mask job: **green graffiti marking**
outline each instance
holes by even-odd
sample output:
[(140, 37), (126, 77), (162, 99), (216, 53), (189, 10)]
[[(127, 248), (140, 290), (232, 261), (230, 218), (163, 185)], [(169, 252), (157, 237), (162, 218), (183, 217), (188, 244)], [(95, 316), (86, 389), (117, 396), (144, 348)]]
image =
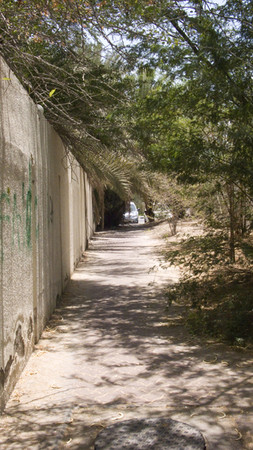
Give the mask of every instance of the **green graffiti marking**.
[(10, 190), (11, 189), (7, 188), (7, 193), (3, 192), (3, 194), (2, 192), (0, 197), (1, 203), (4, 199), (9, 205), (10, 203)]
[(25, 184), (26, 183), (22, 182), (22, 198), (23, 208), (25, 205)]
[(30, 160), (29, 162), (29, 185), (26, 197), (26, 243), (28, 248), (32, 247), (31, 246), (32, 238), (32, 166)]
[[(38, 201), (38, 199), (36, 195), (35, 197), (35, 216), (37, 217)], [(36, 229), (36, 238), (38, 241), (39, 235), (39, 224), (37, 224)]]
[[(27, 192), (23, 181), (22, 186), (21, 195), (16, 193), (11, 194), (11, 190), (8, 186), (5, 191), (0, 193), (0, 262), (3, 263), (4, 259), (3, 229), (5, 231), (5, 235), (10, 237), (10, 243), (14, 248), (15, 246), (19, 249), (24, 248), (31, 249), (32, 245), (32, 203), (34, 200), (35, 212), (38, 207), (38, 200), (36, 195), (33, 200), (32, 189), (32, 165), (30, 160), (29, 165), (28, 188)], [(39, 229), (36, 223), (36, 238), (38, 238)], [(4, 227), (4, 223), (9, 224), (6, 229)]]
[(15, 245), (15, 237), (17, 236), (18, 247), (20, 250), (20, 229), (22, 221), (21, 215), (18, 213), (17, 204), (17, 196), (14, 192), (13, 198), (13, 202), (12, 219), (12, 244)]

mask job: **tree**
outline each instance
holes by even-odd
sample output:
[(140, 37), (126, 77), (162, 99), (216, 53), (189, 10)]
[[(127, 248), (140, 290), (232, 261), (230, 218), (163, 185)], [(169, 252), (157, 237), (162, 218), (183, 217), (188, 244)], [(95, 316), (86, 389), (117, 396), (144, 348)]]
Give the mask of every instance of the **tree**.
[[(165, 0), (153, 1), (143, 0), (139, 2), (127, 0), (121, 1), (95, 3), (95, 16), (98, 30), (103, 24), (104, 36), (109, 40), (112, 32), (122, 38), (121, 43), (118, 47), (120, 54), (124, 57), (130, 67), (143, 66), (157, 68), (165, 74), (170, 84), (174, 82), (174, 88), (183, 82), (186, 89), (181, 89), (182, 95), (187, 96), (189, 110), (187, 115), (191, 122), (192, 133), (187, 133), (193, 146), (186, 145), (184, 154), (189, 167), (198, 166), (203, 167), (202, 161), (208, 159), (207, 143), (203, 138), (199, 139), (200, 131), (203, 136), (208, 126), (210, 138), (213, 125), (222, 137), (223, 145), (220, 140), (211, 142), (212, 152), (220, 170), (239, 178), (252, 189), (252, 120), (253, 106), (252, 91), (252, 20), (253, 10), (251, 1), (229, 0), (223, 7), (211, 1), (200, 2), (196, 1), (172, 2)], [(230, 162), (226, 161), (228, 149), (224, 146), (225, 136), (232, 145)], [(176, 146), (183, 137), (180, 133), (180, 124), (175, 131)], [(193, 127), (195, 119), (201, 118), (197, 127)], [(170, 103), (170, 95), (165, 96), (165, 102)], [(191, 160), (187, 159), (187, 153), (195, 156)], [(127, 46), (124, 42), (125, 35), (128, 39)], [(156, 153), (158, 156), (159, 150), (157, 145)], [(222, 144), (225, 148), (223, 156)], [(194, 153), (194, 147), (199, 149)], [(189, 121), (186, 126), (189, 130)], [(161, 157), (162, 164), (165, 159)], [(147, 139), (148, 133), (144, 132)], [(176, 164), (179, 158), (175, 158)]]
[[(120, 189), (120, 195), (129, 197), (131, 190), (128, 166), (120, 172), (129, 156), (135, 168), (140, 166), (143, 175), (144, 159), (148, 160), (153, 169), (176, 173), (182, 181), (198, 182), (213, 174), (218, 175), (226, 182), (231, 180), (251, 195), (253, 191), (252, 128), (253, 101), (252, 96), (252, 5), (250, 1), (228, 0), (222, 6), (208, 0), (201, 2), (195, 0), (172, 2), (165, 0), (117, 0), (91, 1), (68, 0), (16, 1), (2, 0), (0, 22), (2, 45), (1, 52), (36, 102), (43, 104), (46, 115), (70, 149), (96, 182), (105, 186), (115, 182), (115, 189)], [(111, 52), (104, 44), (111, 44)], [(120, 183), (119, 173), (124, 182)]]
[(122, 112), (124, 104), (128, 102), (128, 95), (133, 88), (131, 79), (119, 65), (117, 56), (104, 55), (102, 48), (93, 32), (92, 21), (92, 8), (86, 3), (75, 1), (40, 1), (10, 1), (2, 0), (1, 5), (0, 24), (2, 48), (1, 53), (35, 102), (43, 106), (45, 115), (65, 142), (67, 154), (70, 150), (88, 174), (100, 199), (98, 203), (102, 209), (104, 190), (108, 187), (114, 189), (122, 199), (130, 199), (133, 189), (146, 189), (146, 184), (141, 188), (139, 180), (144, 181), (145, 175), (142, 167), (138, 169), (140, 164), (135, 155), (133, 142), (125, 124)]

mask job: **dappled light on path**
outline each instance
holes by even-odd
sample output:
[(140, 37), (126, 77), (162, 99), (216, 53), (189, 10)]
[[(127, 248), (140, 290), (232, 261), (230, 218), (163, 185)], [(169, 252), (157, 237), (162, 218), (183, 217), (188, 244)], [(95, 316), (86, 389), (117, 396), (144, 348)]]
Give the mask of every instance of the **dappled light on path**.
[(207, 439), (210, 449), (232, 450), (249, 448), (250, 412), (250, 400), (252, 385), (252, 369), (247, 352), (237, 352), (218, 344), (204, 343), (188, 335), (181, 322), (182, 308), (176, 305), (167, 310), (163, 292), (166, 283), (172, 283), (178, 279), (178, 270), (171, 268), (161, 269), (158, 252), (162, 243), (152, 230), (135, 228), (96, 234), (89, 250), (75, 272), (62, 301), (38, 344), (9, 402), (5, 413), (1, 420), (0, 444), (2, 449), (17, 448), (53, 448), (92, 449), (96, 435), (105, 426), (119, 421), (136, 417), (152, 417), (165, 416), (198, 427)]

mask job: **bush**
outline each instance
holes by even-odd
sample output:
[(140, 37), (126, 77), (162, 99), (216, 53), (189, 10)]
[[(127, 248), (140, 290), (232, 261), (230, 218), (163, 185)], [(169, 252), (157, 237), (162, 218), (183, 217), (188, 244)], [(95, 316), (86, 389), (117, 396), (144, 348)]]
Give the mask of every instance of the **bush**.
[(252, 298), (243, 300), (239, 298), (226, 301), (220, 305), (218, 305), (212, 309), (208, 309), (204, 308), (199, 310), (191, 310), (186, 319), (186, 325), (189, 331), (200, 336), (211, 337), (227, 342), (230, 344), (244, 346), (249, 342), (253, 343), (253, 331), (252, 327), (253, 313), (253, 299)]
[(169, 288), (167, 292), (168, 303), (176, 302), (187, 306), (185, 321), (186, 325), (190, 332), (205, 337), (210, 337), (236, 345), (244, 346), (249, 342), (253, 342), (253, 274), (251, 270), (251, 261), (245, 259), (246, 250), (252, 256), (250, 251), (252, 247), (244, 244), (241, 250), (241, 263), (236, 265), (230, 264), (225, 240), (221, 234), (210, 234), (200, 237), (187, 239), (179, 244), (178, 248), (165, 253), (171, 263), (180, 265), (186, 270), (180, 282)]

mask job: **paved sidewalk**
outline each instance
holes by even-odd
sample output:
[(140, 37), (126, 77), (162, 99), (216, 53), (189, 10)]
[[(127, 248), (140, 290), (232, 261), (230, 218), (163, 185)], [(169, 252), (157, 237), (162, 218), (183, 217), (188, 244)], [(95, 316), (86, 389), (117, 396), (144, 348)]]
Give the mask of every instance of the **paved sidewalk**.
[(135, 417), (151, 417), (166, 416), (198, 427), (208, 440), (209, 449), (232, 450), (253, 448), (249, 430), (253, 425), (250, 404), (252, 392), (252, 355), (246, 353), (236, 352), (218, 344), (204, 344), (188, 335), (180, 320), (182, 309), (174, 304), (168, 311), (163, 296), (163, 285), (176, 281), (179, 273), (174, 268), (161, 269), (157, 252), (161, 243), (154, 229), (134, 227), (127, 229), (96, 234), (84, 259), (78, 267), (59, 306), (29, 361), (0, 420), (0, 449), (93, 449), (94, 440), (98, 432), (108, 425), (118, 421)]

